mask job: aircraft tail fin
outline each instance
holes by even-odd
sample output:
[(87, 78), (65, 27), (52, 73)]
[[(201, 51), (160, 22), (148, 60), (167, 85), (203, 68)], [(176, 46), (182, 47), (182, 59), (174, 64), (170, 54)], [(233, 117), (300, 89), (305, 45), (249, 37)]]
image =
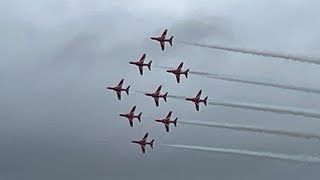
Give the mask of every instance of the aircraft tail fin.
[(175, 127), (177, 127), (177, 123), (178, 117), (176, 118), (175, 119), (173, 123)]
[(205, 97), (204, 101), (204, 105), (207, 106), (207, 101), (208, 97), (209, 96)]
[(171, 36), (169, 40), (170, 45), (172, 46), (172, 41), (174, 36)]
[(125, 89), (127, 95), (129, 95), (129, 91), (130, 85)]
[(141, 122), (141, 118), (142, 112), (140, 112), (137, 118), (138, 118), (138, 121)]
[(167, 98), (168, 92), (166, 92), (163, 97), (164, 101), (167, 102)]
[(152, 141), (150, 143), (150, 147), (153, 149), (154, 138), (153, 140), (152, 138)]
[(185, 77), (188, 78), (189, 69), (187, 69), (184, 74), (185, 74)]
[(151, 71), (151, 65), (152, 61), (151, 59), (147, 66), (150, 71)]

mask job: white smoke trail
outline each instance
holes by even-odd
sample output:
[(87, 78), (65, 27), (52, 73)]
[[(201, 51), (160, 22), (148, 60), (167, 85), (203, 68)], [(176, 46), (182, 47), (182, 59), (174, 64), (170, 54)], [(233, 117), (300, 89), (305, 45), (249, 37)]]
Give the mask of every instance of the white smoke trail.
[[(192, 74), (208, 78), (222, 80), (232, 82), (246, 83), (247, 84), (258, 85), (262, 86), (279, 88), (281, 89), (292, 90), (309, 93), (313, 93), (320, 94), (320, 90), (318, 89), (316, 89), (301, 87), (290, 85), (277, 84), (277, 83), (262, 82), (251, 80), (242, 79), (234, 77), (235, 76), (230, 76), (218, 74), (209, 73), (205, 72), (191, 71), (188, 72), (191, 74)], [(164, 69), (170, 69), (170, 67), (162, 66), (153, 66), (156, 67)]]
[(147, 93), (142, 91), (137, 90), (133, 90), (134, 92), (142, 94), (143, 94)]
[(171, 95), (167, 95), (168, 98), (171, 98), (181, 100), (185, 100), (186, 97), (182, 96)]
[(248, 49), (236, 47), (231, 47), (215, 45), (209, 45), (205, 44), (195, 43), (180, 41), (175, 41), (181, 43), (194, 46), (210, 48), (215, 49), (230, 51), (235, 52), (239, 52), (247, 54), (258, 55), (263, 56), (280, 58), (290, 60), (296, 61), (309, 63), (316, 64), (320, 64), (320, 59), (317, 58), (317, 60), (309, 57), (293, 55), (275, 52), (268, 51), (262, 50)]
[[(157, 65), (152, 66), (155, 67), (165, 69), (173, 69), (173, 67), (163, 66)], [(189, 72), (190, 72), (190, 71), (189, 70)]]
[(316, 118), (320, 118), (320, 113), (318, 112), (312, 111), (308, 111), (291, 107), (290, 108), (286, 107), (276, 106), (272, 106), (260, 104), (250, 103), (252, 104), (240, 102), (210, 102), (207, 104), (214, 105), (223, 106), (237, 108), (246, 109), (250, 110), (263, 111), (272, 112), (280, 114), (288, 114), (301, 116), (308, 117)]
[(307, 139), (311, 139), (312, 138), (317, 140), (320, 141), (320, 133), (319, 135), (315, 134), (304, 133), (288, 131), (286, 130), (261, 128), (257, 127), (241, 125), (231, 124), (224, 123), (210, 122), (206, 122), (200, 121), (202, 122), (196, 121), (184, 121), (180, 120), (179, 123), (182, 124), (187, 124), (191, 125), (202, 126), (218, 128), (228, 129), (240, 131), (244, 131), (251, 132), (268, 134), (275, 135), (281, 135), (291, 137)]
[(270, 159), (274, 159), (291, 161), (307, 163), (320, 163), (320, 159), (319, 157), (304, 155), (293, 155), (277, 153), (267, 152), (253, 151), (242, 149), (222, 148), (212, 147), (194, 146), (188, 145), (168, 144), (163, 144), (167, 146), (179, 148), (192, 150), (199, 151), (204, 151), (213, 152), (224, 153), (242, 155), (249, 156), (266, 158)]
[[(251, 110), (259, 111), (263, 111), (276, 113), (281, 114), (289, 114), (293, 115), (300, 116), (315, 118), (320, 118), (320, 113), (315, 111), (309, 111), (292, 107), (273, 106), (261, 104), (253, 103), (235, 102), (220, 101), (217, 101), (213, 102), (208, 102), (209, 105), (222, 106), (236, 108)], [(170, 98), (181, 100), (183, 100), (187, 97), (182, 96), (168, 95), (169, 99)]]
[(301, 87), (299, 87), (291, 85), (285, 85), (272, 83), (262, 82), (250, 80), (240, 79), (235, 77), (222, 75), (216, 74), (206, 73), (191, 71), (188, 72), (191, 74), (193, 74), (207, 77), (208, 78), (223, 80), (227, 81), (243, 83), (255, 85), (259, 85), (263, 86), (279, 88), (288, 90), (292, 90), (309, 93), (315, 93), (320, 94), (320, 90), (316, 89)]

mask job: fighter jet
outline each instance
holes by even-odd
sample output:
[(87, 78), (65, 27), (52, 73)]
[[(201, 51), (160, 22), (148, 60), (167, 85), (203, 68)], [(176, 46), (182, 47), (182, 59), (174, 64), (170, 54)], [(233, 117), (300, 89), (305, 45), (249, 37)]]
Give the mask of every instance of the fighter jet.
[(129, 62), (129, 64), (132, 64), (138, 66), (139, 68), (140, 75), (143, 75), (143, 66), (147, 66), (150, 71), (151, 71), (151, 65), (152, 61), (151, 59), (149, 63), (144, 63), (145, 57), (146, 59), (146, 54), (143, 54), (140, 60), (135, 62)]
[(170, 120), (172, 112), (171, 110), (167, 115), (166, 118), (158, 120), (154, 120), (157, 122), (160, 122), (164, 124), (166, 129), (166, 132), (169, 132), (169, 127), (170, 123), (173, 123), (176, 128), (176, 125), (178, 118), (177, 116), (174, 120)]
[(152, 93), (145, 93), (146, 97), (147, 96), (153, 97), (157, 108), (159, 105), (159, 98), (163, 98), (165, 102), (167, 102), (167, 98), (166, 100), (168, 93), (167, 91), (166, 93), (161, 95), (160, 93), (162, 86), (161, 84), (157, 89), (156, 92)]
[(181, 70), (183, 65), (183, 62), (181, 62), (178, 67), (177, 69), (171, 69), (166, 71), (169, 73), (173, 73), (176, 77), (177, 83), (180, 83), (180, 75), (183, 74), (184, 74), (187, 79), (188, 77), (188, 75), (189, 69), (188, 69), (184, 71)]
[(129, 91), (130, 85), (126, 88), (125, 89), (123, 88), (122, 87), (124, 80), (125, 79), (121, 79), (121, 80), (117, 86), (113, 87), (108, 87), (106, 88), (112, 90), (116, 91), (118, 99), (119, 100), (121, 100), (121, 92), (124, 91), (125, 91), (127, 95), (129, 95)]
[(143, 138), (142, 140), (134, 141), (131, 142), (134, 143), (135, 143), (140, 145), (142, 150), (143, 154), (145, 153), (145, 147), (146, 145), (150, 145), (150, 146), (153, 150), (153, 146), (154, 140), (153, 138), (151, 142), (147, 142), (148, 134), (149, 133), (146, 133)]
[(119, 116), (127, 118), (129, 121), (130, 126), (133, 127), (133, 119), (136, 118), (137, 118), (140, 123), (141, 121), (141, 117), (142, 113), (141, 111), (138, 115), (134, 115), (136, 108), (136, 106), (133, 106), (133, 107), (129, 113), (123, 114), (119, 114)]
[(207, 102), (208, 96), (203, 99), (200, 99), (200, 98), (202, 91), (201, 89), (196, 96), (197, 97), (191, 98), (186, 98), (187, 101), (191, 101), (195, 103), (196, 110), (199, 111), (199, 103), (203, 102), (205, 106), (207, 106)]
[(169, 30), (165, 29), (161, 36), (157, 37), (151, 37), (152, 40), (155, 40), (159, 42), (161, 46), (162, 51), (164, 51), (165, 47), (165, 42), (169, 42), (169, 43), (172, 47), (172, 41), (174, 36), (172, 36), (168, 39), (165, 39), (167, 34), (167, 31)]

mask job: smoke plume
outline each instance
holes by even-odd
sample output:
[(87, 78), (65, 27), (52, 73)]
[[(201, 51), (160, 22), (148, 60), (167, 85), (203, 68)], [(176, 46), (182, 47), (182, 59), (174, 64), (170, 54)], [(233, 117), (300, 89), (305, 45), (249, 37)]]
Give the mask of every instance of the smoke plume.
[(251, 132), (268, 134), (275, 135), (280, 135), (290, 137), (308, 139), (315, 139), (319, 141), (320, 141), (320, 133), (319, 135), (315, 134), (305, 133), (295, 132), (286, 130), (274, 129), (270, 129), (257, 127), (242, 125), (233, 124), (223, 123), (200, 121), (186, 121), (180, 120), (179, 123), (181, 124), (185, 124), (199, 126), (211, 127), (218, 128), (234, 130), (239, 131)]
[(275, 159), (282, 160), (299, 162), (308, 163), (320, 163), (320, 159), (319, 157), (304, 155), (293, 155), (277, 153), (267, 152), (253, 151), (242, 149), (223, 148), (211, 147), (196, 146), (188, 145), (168, 144), (164, 144), (164, 145), (177, 148), (193, 150), (198, 151), (203, 151), (212, 152), (223, 153), (241, 155), (257, 157), (265, 158), (270, 159)]
[(238, 52), (248, 54), (264, 56), (269, 57), (274, 57), (289, 60), (302, 62), (316, 64), (320, 64), (320, 59), (318, 58), (316, 59), (308, 57), (302, 56), (292, 55), (283, 53), (267, 51), (263, 50), (248, 49), (236, 47), (231, 47), (216, 45), (211, 45), (196, 43), (180, 41), (175, 41), (181, 43), (194, 46), (203, 47), (214, 49), (225, 50), (225, 51)]

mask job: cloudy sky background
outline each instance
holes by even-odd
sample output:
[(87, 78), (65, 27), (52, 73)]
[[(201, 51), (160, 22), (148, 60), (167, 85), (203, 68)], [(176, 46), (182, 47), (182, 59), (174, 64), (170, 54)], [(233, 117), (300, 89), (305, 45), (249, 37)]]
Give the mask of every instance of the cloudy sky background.
[[(210, 100), (225, 100), (272, 105), (290, 106), (320, 111), (319, 95), (220, 81), (191, 75), (188, 79), (182, 78), (180, 84), (176, 84), (174, 76), (166, 73), (163, 69), (153, 68), (151, 72), (147, 70), (144, 76), (140, 76), (136, 67), (129, 65), (128, 61), (139, 59), (143, 53), (147, 54), (147, 61), (152, 59), (154, 64), (175, 67), (181, 62), (185, 61), (185, 67), (197, 71), (226, 74), (264, 81), (275, 81), (280, 83), (320, 89), (319, 80), (320, 66), (277, 59), (226, 52), (189, 46), (175, 42), (162, 53), (158, 44), (149, 40), (149, 36), (160, 35), (165, 28), (169, 28), (168, 35), (174, 35), (176, 40), (199, 42), (270, 50), (319, 57), (319, 37), (320, 25), (318, 20), (320, 3), (315, 0), (288, 0), (238, 1), (234, 0), (220, 1), (201, 0), (197, 1), (136, 1), (70, 0), (66, 1), (60, 0), (31, 1), (3, 0), (0, 4), (0, 55), (0, 110), (0, 175), (1, 179), (62, 179), (91, 179), (95, 180), (110, 179), (183, 179), (283, 179), (316, 179), (320, 176), (319, 165), (314, 165), (234, 155), (184, 150), (163, 146), (162, 143), (181, 144), (215, 147), (234, 148), (290, 154), (303, 154), (319, 156), (320, 141), (306, 140), (276, 136), (178, 124), (178, 128), (170, 127), (172, 132), (166, 133), (163, 125), (154, 122), (154, 118), (164, 117), (170, 109), (179, 119), (198, 121), (205, 120), (283, 129), (301, 132), (318, 133), (320, 120), (289, 115), (284, 115), (214, 106), (200, 107), (201, 112), (195, 112), (193, 104), (171, 99), (166, 103), (160, 102), (160, 107), (156, 108), (152, 99), (131, 91), (129, 96), (124, 95), (122, 101), (118, 101), (114, 92), (105, 90), (105, 86), (116, 85), (120, 79), (125, 78), (124, 86), (131, 85), (133, 90), (154, 91), (158, 85), (163, 84), (163, 90), (175, 95), (194, 96), (199, 89), (203, 89), (203, 95), (208, 95)], [(145, 132), (150, 132), (150, 138), (155, 138), (155, 148), (142, 155), (139, 147), (130, 143), (131, 140), (142, 138)], [(118, 113), (128, 112), (133, 105), (137, 105), (137, 112), (143, 111), (142, 123), (135, 123), (134, 128), (130, 128), (127, 120), (119, 117)]]

